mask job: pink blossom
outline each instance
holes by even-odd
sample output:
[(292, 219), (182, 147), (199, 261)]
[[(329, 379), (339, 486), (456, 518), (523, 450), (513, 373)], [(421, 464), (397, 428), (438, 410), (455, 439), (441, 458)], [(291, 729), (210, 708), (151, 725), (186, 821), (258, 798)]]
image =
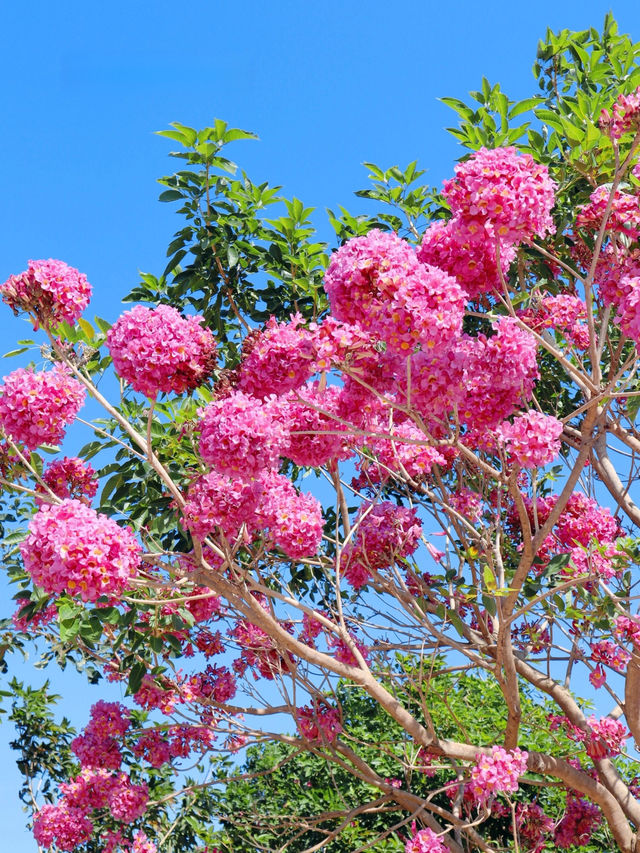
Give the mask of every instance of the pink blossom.
[(141, 831), (137, 831), (133, 837), (133, 845), (131, 849), (132, 853), (157, 853), (157, 846), (147, 837), (145, 833)]
[(314, 467), (326, 465), (332, 461), (345, 459), (352, 455), (347, 429), (338, 417), (341, 390), (333, 385), (321, 391), (317, 383), (302, 386), (297, 392), (293, 392), (281, 403), (283, 415), (286, 419), (289, 436), (283, 455), (292, 460), (296, 465)]
[(258, 511), (260, 521), (259, 526), (268, 529), (271, 537), (276, 545), (290, 558), (294, 560), (315, 555), (320, 545), (323, 531), (323, 522), (321, 506), (312, 494), (298, 493), (288, 478), (277, 473), (267, 473), (261, 480), (263, 490)]
[(66, 807), (64, 803), (56, 805), (46, 804), (35, 814), (33, 832), (35, 839), (40, 846), (48, 848), (54, 844), (62, 851), (72, 851), (91, 838), (93, 831), (93, 825), (82, 809)]
[(416, 832), (414, 823), (413, 829), (414, 835), (405, 843), (405, 853), (447, 853), (448, 849), (439, 836), (434, 831), (429, 828), (424, 828)]
[(272, 394), (281, 395), (298, 388), (306, 382), (315, 371), (314, 358), (314, 350), (311, 333), (302, 326), (303, 318), (297, 314), (287, 323), (278, 323), (273, 317), (268, 321), (264, 330), (250, 337), (243, 346), (243, 359), (239, 369), (238, 386), (241, 391), (258, 398), (264, 398)]
[(276, 468), (288, 437), (286, 428), (273, 401), (262, 401), (238, 391), (208, 405), (202, 414), (199, 448), (202, 459), (220, 473), (248, 481), (256, 477), (265, 469), (271, 470)]
[(601, 129), (612, 137), (618, 139), (628, 132), (636, 132), (640, 127), (640, 87), (630, 94), (620, 94), (612, 106), (611, 113), (603, 108), (599, 121)]
[(59, 505), (43, 505), (29, 523), (29, 537), (20, 545), (25, 567), (36, 583), (49, 593), (57, 594), (63, 592), (80, 595), (83, 601), (95, 601), (102, 595), (118, 595), (125, 589), (130, 578), (136, 573), (140, 559), (141, 549), (130, 528), (118, 525), (114, 520), (99, 514), (79, 501), (66, 499)]
[(31, 616), (21, 615), (23, 610), (31, 604), (31, 600), (25, 597), (16, 599), (17, 608), (11, 618), (14, 626), (16, 630), (25, 633), (34, 633), (38, 628), (43, 627), (50, 623), (57, 618), (58, 611), (54, 604), (49, 605), (43, 609), (36, 610)]
[(527, 767), (528, 753), (517, 748), (509, 752), (500, 746), (493, 746), (490, 754), (477, 754), (476, 759), (476, 764), (471, 771), (471, 789), (474, 797), (479, 804), (483, 804), (489, 798), (500, 792), (513, 792), (517, 790), (519, 777), (526, 772)]
[(591, 659), (600, 663), (603, 663), (620, 673), (624, 673), (631, 657), (630, 653), (615, 643), (609, 640), (602, 640), (591, 645)]
[(166, 714), (170, 714), (173, 710), (178, 697), (177, 691), (167, 685), (159, 686), (151, 675), (147, 674), (143, 678), (139, 690), (134, 694), (133, 698), (136, 703), (142, 707), (149, 710), (156, 708), (161, 710)]
[(4, 429), (14, 440), (23, 442), (31, 451), (45, 443), (56, 444), (63, 440), (66, 426), (73, 422), (84, 402), (85, 392), (80, 382), (73, 378), (65, 366), (56, 364), (51, 371), (37, 371), (21, 368), (4, 377), (4, 383), (0, 390), (0, 423)]
[(602, 816), (598, 807), (587, 800), (568, 796), (565, 815), (557, 827), (554, 836), (554, 842), (559, 848), (564, 849), (576, 846), (588, 846), (592, 834), (602, 821)]
[(505, 421), (497, 428), (497, 436), (499, 441), (505, 444), (509, 452), (520, 466), (527, 468), (541, 467), (551, 462), (559, 454), (561, 445), (559, 439), (563, 430), (563, 423), (556, 418), (530, 409), (526, 413), (518, 415), (511, 423)]
[(576, 296), (566, 293), (555, 295), (544, 293), (533, 301), (528, 309), (518, 312), (519, 317), (534, 331), (539, 332), (545, 329), (555, 329), (559, 332), (578, 349), (583, 350), (589, 347), (589, 331), (586, 323), (587, 315), (585, 302)]
[(229, 540), (236, 541), (243, 523), (251, 527), (255, 524), (255, 513), (263, 488), (259, 482), (246, 483), (242, 480), (229, 477), (216, 471), (212, 471), (201, 477), (191, 486), (183, 512), (184, 522), (194, 535), (200, 538), (215, 534), (216, 528), (220, 529)]
[(203, 317), (191, 317), (183, 318), (175, 308), (164, 304), (152, 309), (138, 305), (121, 316), (107, 334), (107, 344), (117, 373), (137, 391), (152, 399), (160, 392), (171, 393), (181, 393), (196, 388), (204, 382), (215, 366), (216, 354), (216, 343), (209, 329), (202, 327)]
[[(76, 457), (64, 457), (63, 459), (52, 462), (45, 470), (42, 476), (44, 484), (58, 497), (63, 499), (68, 498), (74, 499), (89, 503), (88, 499), (93, 497), (97, 492), (98, 484), (95, 471), (91, 465)], [(38, 483), (35, 488), (39, 493), (46, 494), (45, 489)]]
[(363, 237), (353, 238), (333, 254), (324, 281), (334, 317), (339, 320), (356, 324), (383, 340), (392, 352), (407, 354), (418, 344), (429, 349), (443, 345), (460, 334), (465, 301), (465, 295), (457, 281), (442, 270), (419, 262), (411, 246), (393, 233), (374, 230)]
[(365, 457), (358, 463), (370, 482), (385, 482), (394, 475), (407, 476), (414, 480), (421, 480), (428, 476), (436, 465), (445, 470), (451, 462), (451, 447), (435, 447), (429, 444), (427, 437), (412, 421), (405, 421), (391, 427), (383, 423), (370, 425), (377, 433), (389, 435), (388, 438), (375, 437), (366, 440), (370, 451), (376, 457), (375, 461), (370, 461)]
[(132, 748), (133, 753), (137, 756), (142, 758), (155, 768), (159, 768), (171, 760), (171, 753), (168, 741), (165, 735), (159, 731), (152, 730), (140, 736)]
[(346, 546), (343, 552), (344, 576), (349, 583), (356, 588), (363, 586), (369, 579), (373, 570), (385, 569), (414, 553), (418, 546), (422, 531), (416, 510), (400, 506), (388, 501), (372, 506), (364, 505), (354, 522), (355, 536), (351, 543)]
[(323, 742), (333, 743), (341, 732), (342, 728), (339, 711), (333, 707), (316, 701), (313, 706), (305, 706), (296, 710), (296, 717), (298, 730), (304, 738), (312, 742)]
[(426, 230), (416, 256), (421, 262), (435, 266), (454, 276), (467, 294), (468, 298), (474, 300), (493, 290), (502, 292), (503, 288), (497, 264), (497, 245), (500, 253), (500, 264), (503, 276), (507, 277), (509, 268), (515, 257), (515, 251), (512, 246), (500, 243), (486, 226), (482, 220), (458, 215), (447, 222), (438, 219)]
[(481, 148), (455, 167), (455, 178), (445, 181), (443, 193), (449, 204), (454, 215), (481, 221), (494, 237), (506, 244), (515, 244), (556, 231), (550, 212), (554, 204), (556, 184), (551, 180), (546, 166), (536, 163), (529, 154), (521, 155), (512, 147), (492, 149)]
[(108, 795), (108, 808), (113, 818), (124, 823), (131, 823), (145, 812), (148, 800), (148, 788), (145, 783), (137, 784), (132, 783), (130, 777), (122, 772), (117, 778)]
[(586, 752), (592, 759), (599, 759), (607, 756), (612, 757), (618, 755), (622, 750), (624, 740), (629, 737), (629, 732), (621, 722), (610, 717), (604, 717), (599, 719), (592, 715), (587, 721), (591, 734), (586, 740)]
[(63, 321), (74, 324), (89, 303), (92, 289), (85, 275), (61, 261), (50, 259), (36, 261), (30, 260), (26, 271), (16, 276), (11, 276), (0, 288), (3, 300), (17, 314), (23, 311), (35, 315), (34, 328), (41, 324), (49, 329)]
[(545, 845), (545, 839), (554, 831), (554, 822), (543, 810), (540, 805), (534, 802), (518, 803), (516, 807), (516, 814), (518, 833), (521, 842), (526, 840), (528, 853), (541, 853)]
[[(606, 232), (624, 235), (631, 240), (637, 240), (640, 235), (640, 206), (638, 197), (618, 189), (614, 194), (606, 225)], [(589, 202), (579, 207), (575, 222), (575, 230), (584, 230), (593, 234), (599, 231), (608, 205), (611, 192), (611, 188), (607, 186), (599, 186), (591, 193)]]

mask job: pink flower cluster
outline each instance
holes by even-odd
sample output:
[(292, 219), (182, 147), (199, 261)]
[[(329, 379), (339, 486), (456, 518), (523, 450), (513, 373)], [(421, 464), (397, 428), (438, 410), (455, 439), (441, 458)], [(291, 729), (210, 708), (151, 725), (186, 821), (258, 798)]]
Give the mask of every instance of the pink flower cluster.
[(519, 466), (526, 468), (533, 468), (545, 466), (549, 463), (559, 454), (561, 446), (559, 439), (563, 430), (563, 423), (556, 418), (533, 410), (530, 410), (515, 417), (511, 424), (507, 421), (500, 425), (497, 430), (498, 441), (504, 444)]
[(204, 671), (189, 678), (182, 686), (182, 697), (183, 701), (198, 702), (207, 704), (211, 701), (220, 704), (228, 703), (234, 696), (237, 690), (235, 676), (225, 667), (207, 665)]
[(33, 831), (37, 842), (45, 848), (55, 844), (58, 850), (71, 851), (90, 839), (93, 833), (93, 825), (89, 817), (91, 811), (107, 808), (112, 818), (121, 823), (131, 824), (145, 812), (148, 800), (148, 789), (146, 784), (134, 784), (126, 773), (112, 774), (106, 769), (85, 769), (79, 776), (60, 786), (61, 796), (56, 805), (46, 805), (35, 815)]
[(302, 325), (302, 316), (296, 315), (290, 322), (280, 324), (272, 317), (267, 323), (265, 329), (253, 339), (248, 353), (243, 347), (244, 358), (239, 370), (238, 387), (246, 393), (258, 398), (263, 398), (272, 394), (281, 395), (298, 388), (310, 378), (314, 371), (314, 349), (310, 333)]
[(66, 367), (56, 364), (51, 371), (37, 371), (21, 368), (4, 377), (4, 383), (0, 388), (0, 422), (6, 433), (32, 450), (45, 443), (57, 444), (64, 438), (65, 427), (73, 422), (84, 402), (85, 392), (80, 382), (73, 378)]
[[(620, 522), (613, 516), (608, 508), (599, 506), (596, 501), (579, 492), (574, 492), (570, 497), (552, 532), (543, 542), (537, 554), (537, 559), (541, 565), (546, 565), (554, 554), (570, 554), (571, 561), (562, 571), (568, 577), (578, 574), (592, 574), (609, 578), (618, 572), (626, 559), (625, 554), (616, 547), (616, 540), (621, 534)], [(539, 498), (536, 502), (536, 517), (538, 526), (544, 524), (557, 501), (557, 496), (553, 495), (546, 498)], [(527, 511), (532, 524), (536, 523), (531, 502), (527, 500)], [(515, 520), (514, 510), (511, 517)]]
[(554, 822), (535, 801), (526, 803), (517, 803), (516, 808), (516, 817), (519, 837), (521, 841), (527, 842), (527, 853), (541, 853), (544, 848), (546, 839), (554, 830)]
[(631, 657), (630, 653), (615, 643), (609, 640), (602, 640), (591, 645), (591, 659), (599, 663), (603, 663), (620, 673), (624, 673)]
[(333, 743), (342, 730), (340, 714), (337, 708), (316, 701), (313, 706), (306, 706), (299, 708), (296, 712), (297, 727), (301, 735), (306, 739), (312, 742), (324, 742)]
[(80, 501), (65, 499), (58, 505), (43, 505), (29, 523), (29, 535), (20, 547), (25, 567), (35, 583), (51, 594), (66, 592), (80, 596), (83, 601), (95, 601), (102, 595), (119, 595), (126, 587), (129, 580), (135, 573), (139, 565), (141, 549), (129, 527), (120, 527), (114, 520), (97, 513)]
[(618, 139), (628, 132), (637, 132), (640, 128), (640, 87), (628, 95), (620, 94), (612, 106), (611, 113), (603, 108), (599, 121), (601, 129), (612, 137)]
[[(610, 211), (605, 228), (606, 233), (623, 235), (632, 240), (637, 240), (640, 235), (640, 204), (637, 196), (617, 190), (613, 197)], [(591, 193), (589, 202), (579, 208), (575, 223), (576, 230), (584, 230), (591, 233), (597, 233), (601, 226), (609, 201), (611, 190), (608, 186), (600, 186)]]
[(612, 757), (618, 755), (622, 750), (624, 740), (630, 736), (628, 731), (621, 722), (610, 717), (597, 718), (592, 715), (587, 721), (591, 733), (585, 740), (586, 753), (593, 759), (600, 759), (608, 756)]
[(30, 260), (26, 271), (18, 275), (11, 276), (0, 288), (2, 299), (17, 314), (23, 311), (33, 315), (35, 329), (41, 324), (48, 328), (63, 321), (74, 324), (89, 303), (92, 289), (85, 275), (61, 261), (50, 259), (36, 261)]
[(601, 288), (601, 292), (606, 302), (613, 305), (616, 309), (616, 321), (625, 335), (640, 345), (640, 275), (622, 275), (617, 282), (615, 288)]
[(567, 798), (565, 815), (556, 828), (554, 836), (554, 841), (557, 846), (562, 849), (588, 845), (594, 830), (601, 824), (602, 816), (598, 807), (587, 800), (574, 797)]
[(93, 833), (93, 825), (83, 810), (60, 805), (46, 804), (35, 814), (33, 826), (33, 833), (37, 842), (41, 847), (48, 848), (55, 844), (60, 851), (72, 851), (90, 839)]
[(243, 524), (249, 539), (258, 532), (268, 529), (271, 541), (292, 559), (311, 556), (317, 552), (322, 537), (323, 523), (320, 504), (311, 494), (298, 493), (288, 478), (273, 472), (267, 472), (258, 480), (247, 482), (237, 478), (230, 478), (213, 471), (197, 480), (190, 490), (184, 510), (184, 518), (187, 526), (199, 539), (213, 534), (218, 527), (230, 541), (236, 541)]
[(237, 390), (224, 398), (208, 405), (204, 411), (200, 422), (201, 434), (199, 448), (202, 459), (221, 474), (247, 481), (259, 476), (263, 470), (276, 468), (287, 438), (287, 432), (273, 399), (262, 401)]
[(479, 804), (483, 804), (497, 793), (504, 792), (515, 792), (518, 788), (518, 778), (527, 771), (528, 753), (517, 748), (509, 752), (500, 746), (493, 746), (490, 754), (477, 754), (476, 763), (471, 772), (471, 790), (475, 799)]
[(101, 700), (92, 706), (89, 723), (86, 727), (84, 733), (76, 737), (71, 744), (72, 751), (76, 754), (83, 768), (100, 768), (104, 770), (119, 770), (122, 760), (122, 756), (118, 742), (128, 730), (131, 724), (130, 713), (125, 707), (118, 703), (110, 703)]
[[(493, 290), (502, 290), (502, 283), (499, 272), (506, 278), (510, 266), (515, 257), (515, 249), (496, 238), (491, 229), (480, 219), (462, 216), (457, 216), (446, 222), (437, 221), (428, 228), (417, 251), (417, 256), (421, 262), (438, 267), (457, 279), (469, 298), (473, 300)], [(500, 260), (500, 270), (498, 266), (498, 251)]]
[(334, 318), (356, 324), (383, 340), (391, 351), (406, 354), (412, 351), (418, 344), (427, 349), (442, 346), (460, 334), (465, 300), (465, 294), (455, 279), (442, 270), (420, 263), (410, 245), (393, 233), (374, 230), (363, 237), (353, 238), (333, 254), (324, 281)]
[(283, 415), (286, 419), (289, 434), (288, 441), (283, 454), (299, 466), (318, 467), (329, 464), (332, 460), (346, 459), (353, 453), (349, 446), (347, 429), (338, 418), (341, 393), (337, 386), (330, 386), (321, 391), (316, 383), (304, 385), (297, 392), (292, 392), (282, 405)]
[(586, 306), (583, 300), (570, 294), (561, 294), (555, 295), (544, 293), (527, 309), (519, 312), (519, 316), (533, 331), (540, 332), (545, 329), (556, 329), (570, 342), (578, 349), (583, 350), (589, 347), (589, 332), (586, 323)]
[(252, 522), (262, 491), (259, 482), (247, 482), (224, 475), (214, 470), (202, 476), (191, 486), (183, 512), (184, 521), (189, 530), (200, 539), (215, 534), (217, 527), (221, 530), (225, 537), (232, 542), (236, 540), (243, 524)]
[(587, 721), (587, 727), (583, 728), (577, 725), (564, 716), (549, 714), (548, 719), (551, 731), (562, 727), (568, 738), (576, 742), (584, 744), (587, 753), (592, 759), (597, 760), (609, 756), (615, 756), (620, 754), (624, 740), (629, 737), (629, 733), (621, 722), (610, 717), (598, 718), (592, 715)]
[(405, 853), (447, 853), (448, 849), (438, 835), (434, 831), (429, 828), (424, 828), (416, 832), (414, 823), (412, 838), (408, 839), (405, 845)]
[[(42, 476), (43, 483), (58, 497), (62, 499), (74, 499), (87, 503), (96, 494), (98, 486), (95, 471), (91, 465), (76, 457), (64, 457), (63, 459), (52, 462), (45, 470)], [(47, 494), (42, 485), (38, 483), (35, 490), (42, 494)]]
[(454, 215), (482, 222), (494, 238), (506, 244), (518, 244), (534, 237), (554, 232), (555, 227), (550, 213), (555, 201), (555, 183), (550, 179), (547, 167), (536, 163), (529, 154), (521, 155), (512, 147), (492, 149), (481, 148), (455, 167), (455, 178), (445, 181), (443, 193), (449, 204)]
[(366, 440), (370, 450), (376, 457), (372, 462), (365, 457), (360, 460), (359, 467), (368, 480), (369, 484), (386, 482), (390, 477), (408, 477), (417, 481), (422, 480), (431, 473), (436, 464), (445, 470), (451, 462), (453, 449), (449, 447), (437, 448), (429, 444), (426, 435), (411, 421), (405, 421), (391, 427), (381, 422), (378, 426), (374, 422), (369, 425), (380, 435), (388, 435), (389, 438), (374, 437)]
[[(483, 439), (487, 432), (495, 429), (500, 422), (510, 416), (523, 401), (530, 399), (535, 382), (539, 376), (536, 358), (537, 344), (531, 334), (520, 327), (514, 318), (500, 318), (494, 325), (496, 334), (488, 338), (483, 335), (473, 338), (464, 335), (454, 346), (431, 353), (419, 352), (411, 357), (410, 366), (398, 380), (401, 401), (416, 409), (424, 418), (426, 424), (438, 435), (454, 414), (468, 430), (467, 443)], [(410, 372), (410, 383), (405, 377)]]
[(415, 509), (399, 506), (389, 501), (385, 501), (373, 506), (364, 505), (354, 523), (357, 533), (355, 539), (343, 549), (344, 575), (347, 581), (355, 588), (359, 588), (369, 581), (373, 571), (387, 568), (414, 553), (418, 546), (422, 532), (422, 528)]
[(28, 632), (32, 634), (36, 632), (38, 628), (43, 627), (55, 620), (57, 617), (58, 612), (55, 604), (51, 604), (44, 608), (36, 611), (29, 617), (21, 614), (24, 609), (31, 604), (30, 598), (19, 598), (15, 601), (18, 606), (11, 618), (12, 623), (16, 630), (24, 633)]
[(262, 478), (264, 489), (258, 513), (259, 522), (258, 529), (268, 528), (271, 540), (293, 561), (316, 554), (321, 542), (323, 531), (323, 520), (320, 502), (312, 495), (307, 493), (298, 493), (289, 479), (281, 474), (269, 473)]
[(634, 646), (640, 650), (640, 619), (637, 615), (633, 616), (619, 615), (615, 621), (615, 635), (619, 641), (632, 642)]
[(175, 308), (161, 304), (153, 310), (139, 305), (124, 313), (109, 331), (106, 340), (116, 371), (135, 390), (154, 400), (159, 392), (179, 394), (196, 388), (203, 383), (213, 370), (216, 359), (216, 343), (210, 330), (202, 327), (203, 317), (191, 317), (183, 318)]

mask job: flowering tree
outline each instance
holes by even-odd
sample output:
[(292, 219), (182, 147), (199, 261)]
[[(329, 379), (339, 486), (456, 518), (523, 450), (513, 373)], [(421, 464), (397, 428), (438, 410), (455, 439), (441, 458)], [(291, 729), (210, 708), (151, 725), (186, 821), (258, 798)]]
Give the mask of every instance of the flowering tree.
[[(37, 261), (2, 285), (3, 300), (47, 335), (49, 368), (15, 370), (0, 388), (0, 419), (4, 432), (2, 483), (32, 516), (20, 539), (11, 573), (20, 584), (16, 631), (43, 634), (56, 654), (85, 663), (92, 676), (125, 683), (134, 707), (100, 701), (70, 747), (77, 762), (53, 803), (34, 802), (34, 835), (42, 848), (136, 851), (239, 848), (203, 815), (230, 771), (227, 755), (256, 742), (285, 749), (271, 771), (297, 754), (313, 756), (326, 774), (354, 780), (340, 799), (282, 841), (246, 836), (247, 849), (338, 850), (341, 834), (375, 814), (377, 836), (356, 848), (421, 852), (587, 847), (636, 852), (640, 811), (633, 759), (624, 752), (629, 738), (640, 739), (640, 621), (635, 608), (638, 508), (635, 499), (640, 321), (640, 50), (606, 18), (604, 32), (547, 34), (536, 68), (542, 94), (517, 104), (485, 80), (473, 107), (447, 98), (462, 119), (454, 134), (471, 150), (439, 192), (415, 186), (422, 173), (370, 166), (373, 188), (360, 194), (386, 206), (376, 218), (329, 215), (341, 245), (331, 255), (316, 239), (303, 204), (293, 199), (280, 218), (267, 218), (277, 190), (237, 178), (223, 146), (251, 135), (219, 123), (201, 132), (177, 124), (164, 134), (180, 143), (185, 168), (165, 180), (164, 201), (179, 201), (186, 223), (169, 247), (169, 265), (160, 279), (147, 274), (131, 296), (138, 304), (111, 325), (83, 319), (90, 291), (84, 276), (59, 261)], [(92, 441), (77, 454), (44, 464), (38, 449), (59, 442), (88, 394), (105, 410)], [(493, 725), (465, 725), (448, 694), (470, 686), (481, 696), (499, 697)], [(370, 709), (370, 728), (347, 710), (353, 696)], [(119, 402), (102, 390), (111, 369), (121, 380)], [(97, 507), (92, 457), (102, 460), (103, 487)], [(579, 697), (591, 682), (597, 707)]]

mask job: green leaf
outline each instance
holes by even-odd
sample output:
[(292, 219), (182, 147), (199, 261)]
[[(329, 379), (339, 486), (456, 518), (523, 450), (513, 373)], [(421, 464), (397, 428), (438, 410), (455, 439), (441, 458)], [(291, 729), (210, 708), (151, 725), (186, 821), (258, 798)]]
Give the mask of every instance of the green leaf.
[(134, 694), (141, 688), (142, 681), (146, 673), (146, 665), (142, 662), (136, 662), (132, 667), (129, 675), (127, 693)]

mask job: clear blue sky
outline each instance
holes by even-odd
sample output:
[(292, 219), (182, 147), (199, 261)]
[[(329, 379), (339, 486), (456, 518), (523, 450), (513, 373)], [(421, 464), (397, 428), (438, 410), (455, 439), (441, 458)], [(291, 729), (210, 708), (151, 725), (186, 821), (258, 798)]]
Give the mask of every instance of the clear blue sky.
[[(240, 145), (235, 152), (252, 179), (284, 185), (284, 191), (315, 207), (357, 206), (351, 193), (365, 184), (364, 159), (386, 166), (418, 159), (433, 185), (449, 175), (459, 151), (443, 129), (454, 117), (436, 98), (448, 95), (463, 97), (486, 76), (515, 98), (534, 94), (532, 70), (537, 41), (547, 29), (599, 27), (611, 7), (622, 29), (640, 40), (640, 11), (636, 0), (611, 3), (588, 0), (539, 0), (533, 3), (408, 0), (404, 3), (292, 0), (194, 0), (189, 4), (111, 0), (103, 5), (68, 0), (58, 3), (1, 4), (0, 25), (4, 44), (1, 157), (0, 281), (24, 269), (29, 258), (57, 257), (86, 272), (95, 289), (93, 312), (115, 320), (121, 298), (137, 281), (138, 269), (160, 273), (168, 240), (178, 224), (170, 206), (157, 204), (156, 178), (170, 169), (168, 142), (152, 134), (175, 121), (202, 128), (217, 117), (260, 134), (261, 142)], [(7, 726), (0, 729), (0, 808), (4, 849), (17, 853), (36, 853), (35, 841), (24, 832), (12, 755), (6, 746), (11, 734)], [(65, 693), (65, 709), (79, 726), (86, 721), (89, 704), (99, 698), (70, 677), (52, 674), (57, 690)], [(29, 330), (6, 311), (0, 313), (0, 346), (6, 351)], [(0, 366), (2, 376), (17, 365), (7, 361)]]

